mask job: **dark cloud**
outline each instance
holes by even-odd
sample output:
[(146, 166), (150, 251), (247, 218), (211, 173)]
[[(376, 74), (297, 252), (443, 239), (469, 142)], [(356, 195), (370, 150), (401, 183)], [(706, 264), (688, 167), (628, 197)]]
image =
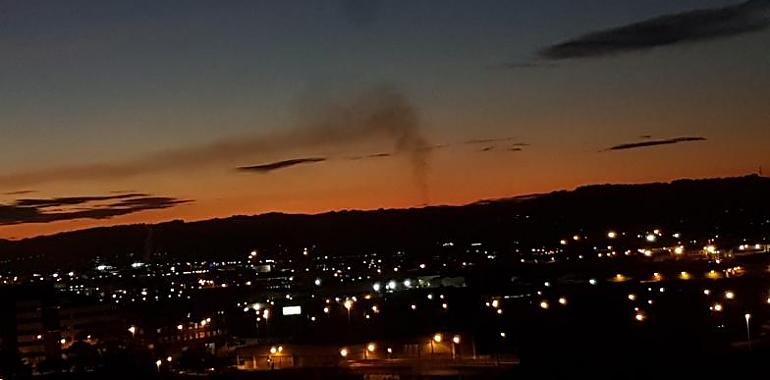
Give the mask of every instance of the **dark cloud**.
[(9, 196), (16, 195), (22, 195), (34, 193), (37, 191), (33, 190), (18, 190), (16, 191), (12, 191), (3, 193), (3, 195), (11, 195)]
[(393, 155), (390, 153), (377, 153), (375, 154), (371, 154), (367, 156), (364, 157), (366, 158), (380, 158), (389, 157)]
[(620, 144), (603, 150), (604, 151), (615, 151), (622, 150), (635, 149), (655, 146), (675, 144), (685, 142), (689, 142), (706, 141), (707, 139), (703, 137), (680, 137), (676, 138), (661, 140), (653, 140), (640, 142)]
[(394, 154), (390, 153), (374, 153), (376, 154), (372, 154), (360, 156), (354, 156), (346, 158), (349, 160), (360, 160), (364, 159), (383, 158), (390, 157)]
[(14, 205), (26, 207), (56, 207), (72, 205), (76, 205), (93, 202), (105, 201), (121, 199), (146, 197), (146, 194), (136, 193), (130, 193), (132, 194), (127, 194), (103, 196), (69, 197), (48, 198), (42, 199), (18, 199)]
[(715, 39), (764, 30), (770, 26), (770, 0), (753, 0), (731, 6), (696, 10), (662, 16), (623, 26), (597, 31), (547, 47), (539, 53), (540, 58), (548, 60), (556, 60), (577, 58), (600, 57), (632, 51), (638, 51), (663, 46)]
[[(513, 143), (508, 146), (508, 147), (503, 150), (507, 151), (518, 152), (523, 150), (523, 147), (529, 146), (529, 144), (527, 143)], [(492, 145), (490, 146), (486, 146), (479, 150), (481, 152), (486, 152), (495, 151), (499, 150), (498, 146)]]
[(117, 196), (98, 196), (64, 197), (45, 199), (22, 199), (10, 204), (0, 204), (0, 225), (12, 225), (32, 223), (47, 223), (59, 221), (81, 219), (108, 219), (114, 217), (143, 211), (169, 208), (189, 202), (191, 201), (167, 197), (150, 196), (145, 194), (134, 193)]
[(236, 169), (241, 171), (245, 171), (265, 173), (298, 165), (304, 164), (317, 163), (322, 162), (327, 160), (326, 158), (318, 157), (311, 157), (309, 158), (303, 158), (291, 159), (268, 163), (251, 166), (240, 167)]

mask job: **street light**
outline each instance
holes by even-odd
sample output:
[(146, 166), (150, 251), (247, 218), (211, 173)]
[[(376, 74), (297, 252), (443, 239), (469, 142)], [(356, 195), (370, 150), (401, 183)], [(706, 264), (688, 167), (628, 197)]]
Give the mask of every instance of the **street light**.
[(348, 320), (350, 323), (351, 318), (350, 311), (353, 305), (353, 303), (351, 300), (347, 299), (344, 303), (343, 305), (347, 311)]
[(461, 342), (461, 338), (460, 335), (454, 335), (452, 339), (452, 358), (455, 359), (456, 357), (456, 345), (457, 345)]
[(751, 339), (750, 330), (750, 324), (751, 314), (747, 313), (744, 316), (746, 323), (747, 339), (749, 351), (753, 350), (752, 349)]
[(135, 337), (136, 331), (136, 327), (132, 325), (132, 326), (129, 327), (128, 330), (132, 335), (132, 337)]
[(157, 359), (155, 363), (156, 365), (157, 371), (160, 372), (160, 369), (162, 362), (159, 358), (158, 361)]
[(348, 356), (348, 350), (346, 348), (342, 348), (339, 352), (342, 357), (344, 358)]
[(436, 333), (430, 342), (431, 350), (431, 357), (432, 359), (435, 350), (434, 347), (434, 342), (437, 343), (441, 343), (443, 339), (443, 338), (442, 334), (438, 333)]

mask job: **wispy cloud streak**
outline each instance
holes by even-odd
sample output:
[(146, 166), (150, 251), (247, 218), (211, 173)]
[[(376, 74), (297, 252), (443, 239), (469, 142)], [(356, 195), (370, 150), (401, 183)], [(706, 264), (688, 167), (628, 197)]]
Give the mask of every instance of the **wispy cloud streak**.
[(558, 60), (580, 58), (603, 57), (633, 51), (639, 51), (664, 46), (716, 39), (765, 30), (770, 26), (770, 0), (754, 0), (730, 6), (702, 9), (666, 15), (618, 27), (601, 30), (580, 36), (548, 47), (539, 52), (539, 58), (546, 60)]
[(662, 140), (653, 140), (616, 145), (603, 150), (604, 152), (609, 151), (616, 151), (643, 148), (664, 145), (676, 144), (684, 142), (689, 142), (706, 141), (707, 139), (703, 137), (679, 137), (675, 138)]
[(327, 160), (326, 158), (318, 157), (313, 157), (309, 158), (303, 158), (291, 159), (268, 163), (250, 166), (238, 167), (236, 170), (253, 172), (266, 173), (299, 165), (323, 162)]
[(48, 223), (60, 221), (82, 219), (94, 219), (101, 220), (143, 211), (171, 208), (191, 201), (177, 198), (153, 196), (139, 193), (121, 195), (68, 197), (63, 197), (44, 199), (21, 199), (9, 204), (0, 204), (0, 226), (36, 223)]

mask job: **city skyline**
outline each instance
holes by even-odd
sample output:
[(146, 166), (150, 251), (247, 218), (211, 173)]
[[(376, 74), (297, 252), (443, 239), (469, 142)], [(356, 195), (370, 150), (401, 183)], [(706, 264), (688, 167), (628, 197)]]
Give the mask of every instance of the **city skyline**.
[[(505, 1), (461, 2), (230, 2), (216, 8), (205, 2), (166, 3), (144, 2), (0, 2), (0, 45), (8, 54), (0, 64), (4, 84), (0, 93), (0, 238), (21, 238), (95, 226), (184, 219), (194, 220), (277, 211), (307, 213), (344, 209), (369, 209), (469, 203), (477, 200), (551, 191), (595, 183), (638, 183), (749, 174), (770, 163), (767, 153), (770, 83), (766, 50), (770, 9), (767, 1), (595, 2), (551, 1), (532, 4)], [(670, 21), (690, 26), (668, 36)]]

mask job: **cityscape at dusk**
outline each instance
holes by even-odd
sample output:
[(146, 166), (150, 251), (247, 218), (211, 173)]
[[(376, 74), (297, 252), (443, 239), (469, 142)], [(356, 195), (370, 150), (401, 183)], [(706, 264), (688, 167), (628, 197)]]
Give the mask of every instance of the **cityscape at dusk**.
[(0, 0), (0, 323), (0, 380), (15, 379), (542, 379), (583, 378), (744, 378), (760, 376), (770, 354), (770, 111), (770, 0), (580, 1), (459, 0), (179, 1)]

